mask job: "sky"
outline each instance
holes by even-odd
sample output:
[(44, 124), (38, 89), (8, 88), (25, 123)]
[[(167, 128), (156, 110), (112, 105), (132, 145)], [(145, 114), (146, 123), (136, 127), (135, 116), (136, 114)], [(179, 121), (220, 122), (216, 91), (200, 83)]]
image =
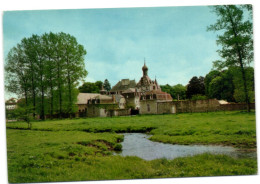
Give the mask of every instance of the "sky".
[(207, 31), (207, 26), (215, 23), (216, 17), (208, 6), (191, 6), (189, 7), (164, 7), (142, 8), (118, 8), (96, 9), (52, 10), (6, 11), (3, 16), (3, 27), (4, 57), (6, 57), (10, 49), (15, 46), (25, 37), (29, 37), (33, 34), (41, 35), (44, 33), (55, 32), (53, 33), (63, 32), (68, 33), (76, 38), (79, 44), (82, 44), (87, 51), (85, 58), (85, 64), (88, 75), (84, 80), (91, 82), (108, 79), (113, 87), (119, 80), (128, 78), (132, 80), (135, 79), (137, 83), (142, 75), (142, 67), (145, 61), (149, 69), (148, 74), (152, 80), (155, 76), (160, 85), (168, 84), (172, 85), (181, 84), (186, 85), (193, 76), (204, 76), (211, 70), (213, 61), (218, 59), (216, 41), (216, 33)]

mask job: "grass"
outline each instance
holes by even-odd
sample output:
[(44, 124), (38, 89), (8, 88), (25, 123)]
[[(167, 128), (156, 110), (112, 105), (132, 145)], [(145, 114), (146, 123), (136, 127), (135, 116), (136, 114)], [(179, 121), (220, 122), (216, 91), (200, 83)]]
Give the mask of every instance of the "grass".
[[(149, 139), (156, 141), (174, 144), (215, 144), (230, 145), (242, 148), (256, 148), (256, 130), (255, 113), (233, 112), (214, 112), (210, 113), (198, 113), (188, 114), (166, 115), (158, 115), (136, 116), (105, 118), (94, 118), (78, 119), (56, 120), (40, 122), (32, 122), (32, 130), (47, 131), (82, 131), (95, 133), (108, 132), (114, 133), (133, 132), (138, 132), (149, 133), (153, 136)], [(7, 124), (7, 128), (18, 129), (27, 129), (27, 124), (23, 122), (11, 122)]]
[(154, 178), (177, 177), (206, 176), (241, 175), (249, 175), (257, 173), (257, 163), (256, 159), (244, 158), (234, 158), (223, 155), (217, 155), (205, 154), (171, 160), (162, 159), (147, 161), (141, 159), (137, 157), (125, 157), (112, 155), (114, 151), (122, 150), (120, 142), (123, 141), (123, 136), (116, 133), (120, 132), (144, 132), (153, 135), (150, 139), (155, 141), (166, 142), (174, 144), (215, 144), (232, 145), (236, 147), (247, 149), (256, 148), (255, 113), (231, 112), (217, 112), (215, 113), (196, 113), (192, 114), (138, 116), (130, 117), (96, 118), (56, 120), (32, 123), (32, 130), (26, 130), (27, 126), (25, 122), (17, 122), (7, 123), (8, 178), (11, 183), (71, 181), (118, 179)]

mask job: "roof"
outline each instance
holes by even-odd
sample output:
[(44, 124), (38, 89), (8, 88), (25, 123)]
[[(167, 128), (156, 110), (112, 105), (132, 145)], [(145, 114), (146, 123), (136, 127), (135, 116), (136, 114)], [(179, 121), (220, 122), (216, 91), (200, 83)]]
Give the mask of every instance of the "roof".
[(151, 95), (155, 94), (156, 95), (156, 99), (158, 100), (167, 101), (172, 101), (173, 100), (170, 94), (162, 91), (156, 90), (152, 90), (154, 91), (149, 91), (144, 94), (147, 95)]
[(110, 91), (110, 92), (123, 91), (124, 91), (130, 88), (134, 88), (136, 87), (136, 83), (135, 80), (123, 79), (120, 81), (114, 86), (112, 88)]
[(112, 100), (112, 97), (107, 95), (103, 95), (100, 94), (94, 98), (97, 98), (101, 100)]
[(122, 93), (132, 93), (136, 91), (135, 88), (129, 88)]
[(89, 99), (93, 99), (108, 100), (112, 100), (112, 97), (107, 95), (102, 95), (98, 93), (79, 93), (77, 99), (77, 103), (75, 104), (87, 104)]
[(115, 97), (116, 102), (120, 102), (120, 99), (125, 97), (119, 94), (116, 94)]
[(77, 97), (77, 104), (87, 104), (89, 99), (91, 99), (95, 98), (101, 94), (95, 93), (79, 93)]
[[(145, 81), (149, 82), (148, 83), (149, 86), (153, 81), (148, 77), (150, 76), (145, 75), (147, 76), (142, 76), (140, 80), (137, 84), (137, 86), (144, 86), (145, 85)], [(147, 85), (147, 84), (146, 83), (146, 85)]]

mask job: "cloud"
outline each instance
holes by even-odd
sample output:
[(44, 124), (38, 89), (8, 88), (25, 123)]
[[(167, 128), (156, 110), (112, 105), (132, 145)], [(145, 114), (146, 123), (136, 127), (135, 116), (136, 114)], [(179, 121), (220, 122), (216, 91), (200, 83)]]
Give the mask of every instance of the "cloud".
[(214, 15), (210, 13), (208, 7), (167, 7), (163, 8), (137, 8), (115, 9), (63, 10), (33, 11), (21, 11), (7, 12), (4, 16), (4, 54), (24, 37), (28, 37), (32, 34), (36, 34), (40, 35), (46, 32), (58, 32), (62, 31), (70, 34), (76, 37), (79, 43), (83, 45), (87, 51), (86, 60), (86, 68), (89, 73), (86, 80), (93, 82), (97, 80), (103, 81), (107, 78), (113, 85), (123, 78), (136, 79), (137, 82), (142, 75), (142, 66), (145, 57), (149, 70), (149, 74), (151, 78), (157, 77), (157, 80), (162, 84), (175, 84), (180, 83), (184, 85), (188, 82), (191, 77), (201, 75), (208, 73), (212, 66), (212, 61), (218, 57), (216, 53), (215, 34), (206, 31), (206, 27), (210, 24), (214, 23)]

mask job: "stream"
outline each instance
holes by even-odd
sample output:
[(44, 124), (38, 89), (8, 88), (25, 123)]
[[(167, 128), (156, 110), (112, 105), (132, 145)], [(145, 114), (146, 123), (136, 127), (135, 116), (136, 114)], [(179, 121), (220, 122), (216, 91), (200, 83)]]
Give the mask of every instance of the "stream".
[(178, 157), (182, 157), (191, 156), (204, 153), (219, 154), (223, 154), (227, 155), (238, 158), (236, 157), (256, 158), (256, 152), (241, 152), (236, 148), (229, 146), (204, 145), (176, 145), (150, 141), (149, 139), (150, 135), (139, 133), (124, 133), (124, 141), (120, 144), (122, 144), (122, 152), (118, 153), (118, 155), (125, 156), (136, 156), (141, 158), (145, 160), (151, 160), (163, 158), (169, 159), (173, 159)]

